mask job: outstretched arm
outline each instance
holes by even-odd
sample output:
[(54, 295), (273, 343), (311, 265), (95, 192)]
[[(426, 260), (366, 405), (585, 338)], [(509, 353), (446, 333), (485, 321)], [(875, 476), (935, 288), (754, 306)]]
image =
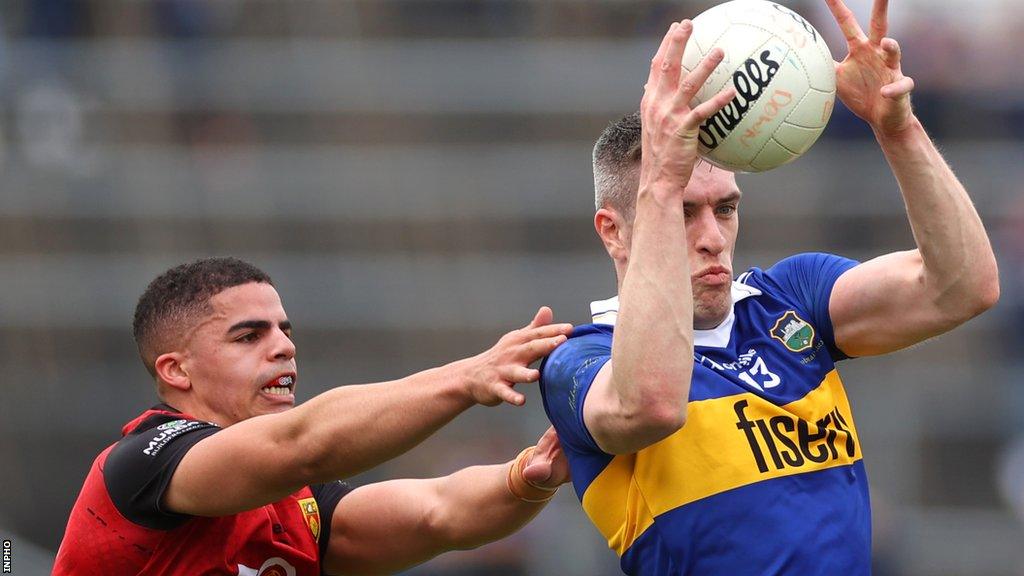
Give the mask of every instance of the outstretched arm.
[(850, 10), (839, 0), (826, 0), (848, 43), (849, 55), (836, 67), (838, 95), (847, 107), (870, 125), (900, 186), (917, 249), (885, 255), (854, 267), (837, 280), (829, 304), (837, 347), (853, 356), (882, 354), (903, 348), (952, 329), (994, 305), (999, 295), (997, 264), (985, 229), (966, 191), (942, 157), (911, 110), (910, 95), (915, 83), (902, 73), (900, 48), (896, 41), (888, 37), (887, 0), (874, 0), (868, 36), (860, 27)]
[(543, 307), (528, 326), (508, 333), (492, 348), (476, 356), (390, 382), (338, 387), (284, 413), (260, 416), (235, 424), (198, 442), (181, 460), (162, 499), (167, 509), (174, 512), (204, 516), (222, 516), (250, 509), (275, 501), (307, 485), (351, 476), (407, 451), (475, 403), (493, 406), (505, 401), (517, 405), (524, 404), (524, 396), (512, 388), (517, 383), (537, 381), (539, 373), (528, 365), (550, 353), (571, 332), (571, 324), (551, 324), (551, 309)]
[[(509, 535), (524, 525), (542, 509), (547, 501), (529, 502), (517, 498), (508, 488), (509, 473), (517, 474), (513, 461), (502, 465), (469, 467), (442, 478), (419, 480), (395, 480), (360, 487), (344, 497), (334, 511), (327, 554), (323, 562), (324, 571), (329, 574), (381, 574), (392, 573), (422, 562), (449, 550), (473, 548)], [(520, 477), (533, 485), (552, 491), (569, 480), (568, 466), (553, 429), (549, 429), (540, 440), (529, 462)]]
[(730, 101), (735, 91), (730, 87), (692, 109), (689, 103), (724, 56), (720, 49), (714, 49), (696, 69), (683, 77), (681, 64), (684, 48), (693, 28), (691, 21), (672, 24), (651, 64), (650, 73), (641, 105), (642, 149), (639, 186), (629, 259), (619, 296), (620, 306), (612, 348), (612, 359), (603, 366), (591, 386), (584, 407), (584, 421), (602, 451), (618, 454), (635, 452), (677, 431), (684, 423), (693, 363), (693, 308), (683, 194), (698, 158), (698, 132), (700, 124)]

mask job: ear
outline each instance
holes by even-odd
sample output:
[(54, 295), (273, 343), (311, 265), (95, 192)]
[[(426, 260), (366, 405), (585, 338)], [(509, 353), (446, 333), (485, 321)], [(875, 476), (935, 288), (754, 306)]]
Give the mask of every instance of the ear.
[(612, 259), (618, 261), (627, 261), (629, 254), (629, 227), (620, 213), (614, 209), (602, 208), (596, 212), (594, 219), (595, 230), (605, 246), (607, 252)]
[(184, 365), (186, 356), (180, 352), (170, 352), (158, 356), (155, 362), (155, 369), (158, 379), (174, 389), (183, 391), (188, 390), (191, 386), (191, 381), (186, 366)]

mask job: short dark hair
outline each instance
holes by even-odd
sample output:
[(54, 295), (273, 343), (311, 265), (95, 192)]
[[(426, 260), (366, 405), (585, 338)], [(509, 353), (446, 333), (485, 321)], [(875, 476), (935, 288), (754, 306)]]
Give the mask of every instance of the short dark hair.
[(623, 117), (607, 126), (598, 139), (593, 150), (593, 169), (595, 189), (595, 209), (606, 207), (612, 208), (627, 216), (631, 215), (635, 204), (638, 172), (641, 155), (641, 123), (640, 112), (636, 111)]
[(198, 317), (210, 311), (209, 299), (228, 288), (252, 282), (274, 285), (269, 275), (251, 264), (233, 257), (213, 257), (199, 260), (173, 267), (160, 275), (150, 283), (139, 299), (134, 311), (133, 335), (143, 362), (151, 375), (156, 376), (155, 361)]

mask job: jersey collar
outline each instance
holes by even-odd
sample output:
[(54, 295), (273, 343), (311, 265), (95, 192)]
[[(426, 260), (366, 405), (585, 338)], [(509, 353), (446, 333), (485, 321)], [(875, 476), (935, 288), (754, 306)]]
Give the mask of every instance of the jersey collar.
[[(706, 330), (694, 330), (694, 342), (695, 346), (722, 348), (727, 347), (735, 319), (734, 307), (736, 303), (748, 297), (762, 295), (761, 290), (747, 285), (739, 281), (733, 281), (731, 288), (732, 306), (726, 319), (715, 328)], [(592, 320), (594, 324), (614, 326), (616, 322), (619, 306), (619, 298), (616, 296), (612, 298), (591, 303)], [(740, 281), (745, 277), (741, 276)]]

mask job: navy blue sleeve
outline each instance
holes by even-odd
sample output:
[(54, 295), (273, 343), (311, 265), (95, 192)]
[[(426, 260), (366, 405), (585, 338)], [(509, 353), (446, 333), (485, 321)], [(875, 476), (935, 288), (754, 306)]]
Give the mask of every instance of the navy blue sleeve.
[(794, 299), (810, 317), (810, 321), (819, 331), (833, 358), (839, 360), (850, 357), (837, 348), (834, 339), (834, 331), (829, 312), (829, 302), (835, 282), (843, 273), (857, 265), (857, 261), (834, 255), (822, 253), (806, 253), (789, 257), (780, 261), (764, 272), (765, 276), (773, 282)]
[(546, 412), (564, 445), (578, 452), (602, 452), (586, 427), (583, 416), (583, 407), (586, 396), (598, 372), (611, 357), (612, 332), (610, 328), (591, 326), (577, 327), (568, 341), (559, 346), (542, 364), (540, 386)]
[(155, 416), (152, 422), (148, 421), (120, 441), (109, 454), (102, 470), (105, 484), (112, 501), (120, 513), (128, 520), (138, 525), (157, 530), (171, 530), (192, 517), (164, 510), (161, 504), (162, 498), (179, 463), (189, 449), (201, 440), (222, 429), (206, 422), (176, 418), (172, 416)]

